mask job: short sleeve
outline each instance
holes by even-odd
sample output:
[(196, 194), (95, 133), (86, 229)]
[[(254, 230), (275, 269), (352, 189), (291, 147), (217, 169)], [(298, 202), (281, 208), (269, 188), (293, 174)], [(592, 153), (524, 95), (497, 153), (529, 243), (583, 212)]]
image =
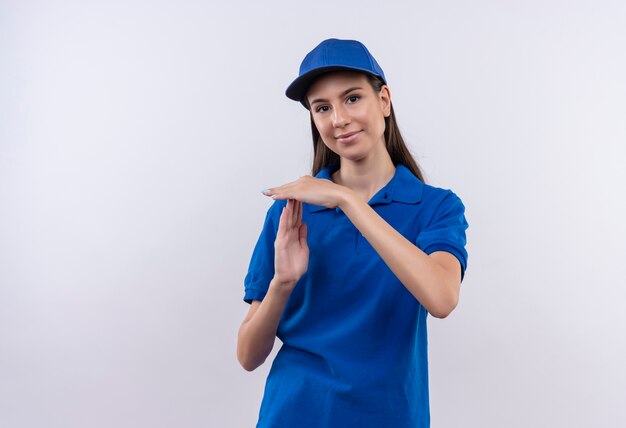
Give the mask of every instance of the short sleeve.
[(244, 280), (244, 301), (250, 303), (254, 300), (263, 300), (267, 292), (270, 282), (274, 275), (274, 243), (278, 228), (278, 222), (280, 214), (276, 215), (282, 208), (279, 203), (279, 201), (275, 201), (273, 205), (269, 208), (259, 237), (253, 251), (250, 261), (248, 271)]
[(465, 232), (468, 227), (467, 221), (465, 217), (465, 208), (460, 198), (451, 190), (447, 190), (443, 198), (437, 207), (434, 215), (429, 225), (421, 231), (417, 238), (416, 245), (428, 255), (436, 251), (445, 251), (454, 255), (459, 261), (461, 265), (461, 281), (463, 280), (467, 264), (468, 255), (465, 248), (466, 244), (466, 236)]

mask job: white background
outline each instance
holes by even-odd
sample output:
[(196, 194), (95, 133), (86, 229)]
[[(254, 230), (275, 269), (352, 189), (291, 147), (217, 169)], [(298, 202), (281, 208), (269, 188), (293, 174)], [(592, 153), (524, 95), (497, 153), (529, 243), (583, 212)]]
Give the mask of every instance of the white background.
[(444, 321), (429, 317), (432, 427), (619, 427), (625, 425), (626, 361), (625, 305), (626, 209), (626, 4), (622, 1), (456, 1), (390, 3), (355, 1), (280, 2), (122, 1), (105, 2), (1, 0), (0, 5), (0, 427), (250, 427), (255, 424), (269, 361), (252, 374), (241, 369), (235, 357), (236, 333), (248, 307), (243, 301), (243, 279), (270, 200), (260, 192), (310, 173), (312, 149), (307, 111), (283, 95), (305, 54), (327, 36), (363, 40), (386, 72), (401, 129), (430, 184), (455, 190), (467, 207), (469, 264), (458, 308)]

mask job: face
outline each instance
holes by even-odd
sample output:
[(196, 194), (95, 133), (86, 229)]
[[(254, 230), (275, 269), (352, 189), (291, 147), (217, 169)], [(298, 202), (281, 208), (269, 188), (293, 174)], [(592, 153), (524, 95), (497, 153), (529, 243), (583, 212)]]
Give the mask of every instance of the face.
[(307, 93), (311, 114), (315, 124), (325, 145), (342, 158), (357, 161), (369, 156), (375, 156), (383, 150), (386, 150), (384, 138), (385, 123), (384, 118), (390, 116), (390, 93), (386, 85), (382, 87), (380, 92), (376, 93), (364, 74), (347, 71), (326, 73), (313, 82)]

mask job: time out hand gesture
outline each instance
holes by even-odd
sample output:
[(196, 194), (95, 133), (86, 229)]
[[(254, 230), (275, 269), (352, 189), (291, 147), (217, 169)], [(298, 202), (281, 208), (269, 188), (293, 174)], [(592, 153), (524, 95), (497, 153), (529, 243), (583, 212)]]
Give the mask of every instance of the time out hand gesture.
[(279, 283), (285, 284), (294, 285), (307, 270), (309, 257), (309, 249), (307, 243), (307, 224), (302, 222), (302, 202), (293, 199), (289, 199), (280, 217), (278, 230), (274, 245), (275, 249), (275, 277)]
[(335, 183), (327, 179), (322, 179), (310, 176), (304, 176), (292, 182), (278, 187), (266, 189), (262, 192), (267, 196), (271, 196), (274, 200), (294, 199), (298, 201), (329, 208), (336, 208), (345, 200), (349, 189), (346, 187)]

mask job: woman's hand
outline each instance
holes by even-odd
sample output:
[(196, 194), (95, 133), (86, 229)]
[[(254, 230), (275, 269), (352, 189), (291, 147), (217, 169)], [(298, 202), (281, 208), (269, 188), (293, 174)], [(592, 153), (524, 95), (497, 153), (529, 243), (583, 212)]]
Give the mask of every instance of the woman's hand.
[(289, 199), (281, 214), (279, 224), (277, 235), (274, 245), (275, 249), (275, 278), (279, 284), (289, 287), (293, 287), (303, 274), (308, 270), (309, 250), (307, 243), (307, 224), (302, 222), (302, 202), (293, 199)]
[(274, 200), (294, 199), (298, 201), (329, 208), (337, 208), (345, 199), (348, 188), (337, 184), (327, 179), (322, 179), (310, 176), (304, 176), (295, 181), (278, 187), (263, 190), (264, 195), (271, 196)]

